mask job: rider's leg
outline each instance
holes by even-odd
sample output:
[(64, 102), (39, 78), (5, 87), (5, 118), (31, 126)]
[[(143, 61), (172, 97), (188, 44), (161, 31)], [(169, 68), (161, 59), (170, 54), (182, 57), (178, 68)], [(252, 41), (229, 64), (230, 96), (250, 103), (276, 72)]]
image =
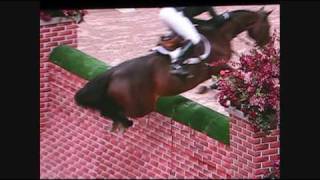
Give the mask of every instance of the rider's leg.
[(192, 23), (188, 18), (184, 17), (182, 12), (177, 12), (174, 8), (162, 8), (160, 11), (160, 17), (169, 27), (171, 29), (181, 36), (185, 39), (187, 40), (187, 41), (186, 45), (182, 48), (181, 52), (178, 57), (178, 59), (173, 67), (178, 70), (171, 71), (173, 72), (171, 73), (185, 75), (189, 74), (189, 73), (181, 68), (181, 65), (185, 59), (185, 57), (189, 55), (193, 50), (194, 46), (200, 42), (200, 35)]
[(174, 31), (183, 37), (184, 39), (189, 40), (191, 41), (193, 45), (194, 45), (200, 42), (200, 36), (196, 29), (192, 23), (188, 18), (184, 17), (182, 12), (179, 12), (174, 9), (175, 8), (162, 8), (160, 11), (160, 18)]

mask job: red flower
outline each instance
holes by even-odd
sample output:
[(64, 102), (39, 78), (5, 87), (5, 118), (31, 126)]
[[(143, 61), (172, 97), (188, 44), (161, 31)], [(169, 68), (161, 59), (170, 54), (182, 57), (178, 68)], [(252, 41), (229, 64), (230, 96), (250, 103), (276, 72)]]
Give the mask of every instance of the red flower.
[(219, 95), (220, 96), (219, 101), (223, 106), (227, 106), (228, 100), (232, 106), (235, 106), (246, 114), (262, 129), (268, 127), (264, 121), (263, 123), (263, 117), (266, 117), (267, 113), (274, 112), (279, 113), (280, 109), (280, 87), (279, 83), (280, 67), (280, 51), (275, 45), (276, 41), (280, 41), (275, 31), (270, 42), (263, 48), (257, 48), (250, 50), (248, 54), (242, 55), (239, 59), (241, 66), (237, 69), (231, 72), (227, 71), (220, 71), (221, 78), (218, 82), (218, 90), (220, 90)]
[(221, 70), (220, 73), (221, 76), (223, 76), (227, 75), (230, 71), (228, 70)]

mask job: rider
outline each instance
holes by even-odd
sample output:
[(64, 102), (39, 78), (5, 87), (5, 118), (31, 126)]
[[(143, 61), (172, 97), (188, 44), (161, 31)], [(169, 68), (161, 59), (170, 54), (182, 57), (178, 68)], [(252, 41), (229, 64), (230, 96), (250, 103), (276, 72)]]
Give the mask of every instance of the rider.
[(171, 70), (171, 73), (175, 74), (186, 75), (190, 74), (185, 70), (183, 69), (181, 65), (186, 58), (188, 56), (191, 54), (194, 48), (201, 40), (199, 32), (196, 29), (191, 21), (192, 18), (204, 12), (208, 12), (213, 17), (217, 16), (216, 12), (212, 7), (206, 6), (200, 7), (165, 7), (160, 10), (160, 19), (171, 29), (178, 34), (184, 38), (187, 42), (185, 46), (181, 50), (180, 54), (179, 54), (176, 62), (172, 66), (173, 70)]

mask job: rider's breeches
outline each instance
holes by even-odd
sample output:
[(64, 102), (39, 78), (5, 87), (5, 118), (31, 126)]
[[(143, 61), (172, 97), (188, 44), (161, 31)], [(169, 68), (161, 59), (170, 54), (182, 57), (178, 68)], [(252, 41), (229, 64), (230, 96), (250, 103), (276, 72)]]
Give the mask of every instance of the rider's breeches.
[(181, 36), (186, 39), (192, 41), (193, 44), (195, 44), (199, 43), (200, 39), (200, 35), (190, 20), (184, 16), (182, 12), (179, 12), (177, 11), (173, 8), (167, 7), (169, 8), (162, 8), (160, 11), (160, 17), (163, 22), (167, 25), (174, 31)]

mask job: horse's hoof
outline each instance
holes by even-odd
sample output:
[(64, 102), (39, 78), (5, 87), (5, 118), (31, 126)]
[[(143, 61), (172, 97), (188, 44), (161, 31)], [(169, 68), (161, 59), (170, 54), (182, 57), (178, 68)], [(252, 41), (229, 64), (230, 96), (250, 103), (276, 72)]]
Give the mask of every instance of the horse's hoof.
[(123, 124), (124, 123), (120, 124), (125, 128), (128, 128), (132, 126), (133, 125), (133, 121), (129, 120), (128, 121)]
[(197, 94), (203, 94), (207, 92), (208, 90), (207, 86), (200, 86), (198, 89)]
[(110, 132), (115, 132), (119, 127), (119, 123), (116, 123), (114, 121), (110, 130)]
[(122, 125), (121, 127), (120, 125), (119, 130), (120, 135), (123, 135), (126, 129), (126, 127), (125, 129)]
[(211, 85), (210, 88), (213, 89), (217, 89), (218, 87), (219, 86), (215, 83)]

